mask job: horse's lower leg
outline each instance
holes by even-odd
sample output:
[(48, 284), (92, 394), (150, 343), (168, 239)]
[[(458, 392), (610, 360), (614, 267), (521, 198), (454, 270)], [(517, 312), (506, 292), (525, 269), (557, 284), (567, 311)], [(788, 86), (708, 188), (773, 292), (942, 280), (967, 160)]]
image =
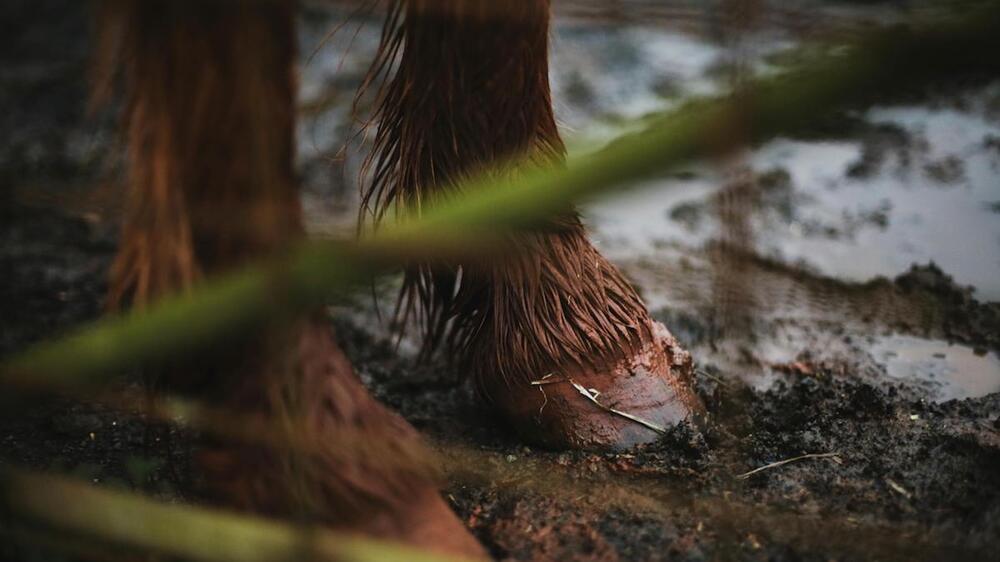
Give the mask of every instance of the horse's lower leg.
[[(658, 436), (648, 425), (671, 426), (701, 408), (690, 386), (690, 358), (663, 327), (651, 320), (642, 302), (618, 270), (591, 245), (575, 212), (553, 218), (545, 228), (511, 237), (512, 258), (501, 263), (464, 263), (460, 267), (418, 266), (408, 271), (404, 296), (419, 300), (427, 346), (450, 345), (480, 388), (528, 439), (554, 446), (620, 448)], [(412, 210), (461, 179), (517, 157), (528, 157), (533, 164), (561, 164), (564, 150), (552, 112), (548, 78), (549, 0), (400, 0), (387, 21), (382, 48), (374, 69), (394, 69), (382, 87), (377, 108), (378, 129), (370, 165), (374, 180), (365, 200), (378, 217), (393, 204)], [(575, 384), (599, 390), (605, 403), (647, 421), (646, 425), (602, 409), (580, 394)]]
[[(129, 167), (129, 197), (121, 245), (112, 274), (111, 301), (141, 305), (167, 293), (186, 290), (203, 276), (280, 253), (302, 234), (292, 167), (295, 99), (293, 6), (289, 1), (251, 2), (157, 0), (108, 0), (103, 4), (101, 42), (105, 64), (123, 66)], [(214, 440), (196, 456), (209, 496), (224, 505), (270, 515), (301, 518), (459, 554), (478, 555), (480, 548), (438, 497), (432, 472), (421, 457), (419, 438), (409, 424), (374, 401), (360, 383), (323, 320), (306, 316), (291, 325), (268, 326), (164, 372), (165, 384), (177, 392), (191, 393), (236, 415), (265, 420), (294, 447), (279, 452), (259, 444)]]

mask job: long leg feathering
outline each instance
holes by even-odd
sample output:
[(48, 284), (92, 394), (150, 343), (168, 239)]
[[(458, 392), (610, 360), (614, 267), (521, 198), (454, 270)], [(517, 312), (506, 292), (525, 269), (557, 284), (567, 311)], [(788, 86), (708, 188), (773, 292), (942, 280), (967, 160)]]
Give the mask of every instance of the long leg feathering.
[[(363, 195), (362, 219), (383, 220), (391, 210), (417, 213), (440, 193), (449, 191), (465, 177), (494, 170), (497, 164), (524, 157), (534, 165), (561, 165), (565, 154), (552, 111), (548, 75), (549, 2), (545, 0), (395, 0), (388, 11), (379, 51), (369, 73), (369, 83), (379, 83), (374, 119), (377, 124), (372, 151), (366, 163), (368, 186)], [(459, 363), (475, 367), (479, 382), (523, 380), (563, 364), (590, 365), (617, 362), (636, 352), (651, 337), (649, 316), (637, 295), (616, 269), (592, 247), (575, 211), (556, 216), (540, 229), (510, 236), (511, 258), (492, 264), (413, 264), (406, 270), (400, 311), (417, 310), (425, 356), (444, 346), (459, 357)]]

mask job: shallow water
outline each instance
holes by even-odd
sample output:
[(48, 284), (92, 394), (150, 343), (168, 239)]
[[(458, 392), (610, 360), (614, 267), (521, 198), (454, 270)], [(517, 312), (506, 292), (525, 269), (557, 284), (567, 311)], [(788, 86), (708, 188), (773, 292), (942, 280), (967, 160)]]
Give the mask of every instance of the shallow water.
[[(784, 279), (764, 279), (715, 260), (706, 248), (714, 241), (736, 242), (740, 249), (788, 265), (792, 277), (796, 268), (817, 276), (862, 283), (877, 277), (894, 278), (917, 264), (935, 263), (983, 302), (1000, 300), (1000, 184), (996, 178), (1000, 167), (1000, 82), (944, 98), (928, 95), (923, 103), (875, 107), (849, 115), (856, 123), (840, 134), (820, 139), (775, 139), (725, 163), (695, 163), (675, 175), (647, 182), (638, 189), (587, 205), (585, 215), (598, 246), (625, 266), (651, 306), (705, 316), (706, 301), (719, 300), (718, 276), (748, 276), (731, 284), (748, 304), (744, 312), (776, 324), (795, 318), (818, 318), (851, 326), (848, 309), (836, 294), (811, 294), (799, 303)], [(664, 29), (622, 32), (573, 28), (554, 41), (554, 96), (567, 130), (591, 141), (625, 131), (627, 119), (670, 108), (686, 96), (724, 91), (718, 68), (734, 55), (704, 38)], [(993, 353), (978, 357), (969, 347), (904, 337), (857, 338), (848, 350), (837, 337), (814, 332), (808, 334), (749, 326), (730, 347), (719, 341), (697, 348), (696, 356), (709, 365), (727, 366), (757, 388), (765, 388), (782, 376), (767, 366), (791, 362), (806, 352), (818, 358), (867, 352), (891, 379), (920, 388), (934, 401), (980, 396), (1000, 390), (1000, 364)], [(767, 56), (795, 44), (780, 33), (760, 35), (737, 55), (758, 72), (772, 72)], [(741, 224), (719, 207), (735, 184), (749, 183), (752, 191), (742, 196)], [(752, 356), (755, 369), (739, 368), (732, 356)], [(593, 69), (601, 63), (613, 67), (617, 81)], [(588, 57), (588, 48), (602, 41), (611, 48)], [(854, 327), (857, 335), (866, 333), (871, 327)], [(717, 312), (720, 302), (707, 306)]]
[[(874, 132), (859, 135), (845, 134), (843, 139), (816, 141), (775, 139), (721, 170), (717, 167), (697, 166), (685, 177), (649, 182), (643, 190), (591, 205), (586, 210), (596, 237), (615, 253), (649, 252), (658, 242), (672, 241), (696, 248), (720, 235), (720, 223), (711, 201), (735, 174), (783, 174), (782, 185), (763, 187), (762, 200), (748, 213), (757, 253), (792, 263), (802, 262), (829, 276), (861, 282), (876, 276), (894, 277), (916, 263), (935, 262), (962, 284), (972, 286), (981, 300), (1000, 300), (1000, 185), (996, 179), (1000, 166), (1000, 128), (995, 113), (1000, 94), (1000, 82), (965, 95), (961, 109), (923, 105), (872, 108), (856, 117)], [(703, 80), (719, 50), (704, 44), (701, 56), (688, 57), (683, 49), (684, 65), (699, 62)], [(634, 103), (616, 99), (618, 107), (654, 109), (647, 91), (634, 94)], [(689, 38), (687, 48), (692, 51), (697, 42)], [(667, 109), (672, 104), (667, 99), (658, 108)]]
[[(737, 238), (740, 249), (814, 275), (854, 282), (899, 275), (915, 264), (936, 263), (960, 284), (972, 286), (977, 300), (1000, 300), (1000, 187), (1000, 82), (976, 90), (906, 105), (876, 107), (851, 115), (852, 124), (841, 133), (820, 139), (775, 139), (728, 162), (694, 163), (678, 174), (647, 182), (635, 190), (587, 205), (583, 212), (597, 244), (628, 271), (650, 305), (698, 316), (719, 308), (718, 277), (744, 274), (705, 251), (712, 241)], [(720, 42), (718, 30), (695, 17), (679, 24), (629, 25), (558, 16), (553, 36), (550, 75), (557, 118), (571, 150), (588, 150), (629, 129), (646, 114), (670, 109), (691, 96), (724, 93), (736, 68), (759, 74), (778, 71), (779, 54), (800, 44), (800, 36), (781, 26), (761, 27), (735, 41)], [(306, 190), (304, 204), (310, 228), (315, 235), (349, 234), (355, 228), (357, 176), (363, 145), (346, 143), (350, 132), (359, 130), (346, 107), (378, 41), (378, 21), (358, 17), (327, 38), (332, 25), (328, 14), (306, 19), (301, 39), (303, 54), (316, 53), (302, 68), (300, 159)], [(795, 318), (815, 318), (852, 325), (835, 294), (812, 294), (800, 300), (796, 281), (757, 276), (752, 289), (732, 284), (750, 304), (744, 311), (772, 323)], [(971, 396), (994, 391), (1000, 383), (994, 356), (967, 358), (954, 348), (940, 369), (911, 368), (903, 379), (929, 383), (975, 371), (983, 383), (944, 385), (941, 397)], [(791, 356), (817, 345), (817, 336), (758, 331), (740, 336), (754, 341), (751, 355), (764, 359), (778, 349)], [(903, 339), (871, 343), (870, 354), (895, 378), (907, 353)], [(742, 181), (753, 188), (735, 218), (720, 219), (719, 198)], [(862, 21), (874, 16), (860, 7), (828, 7), (840, 22)], [(716, 342), (703, 351), (703, 361), (727, 364)], [(873, 17), (886, 22), (894, 12), (882, 10)], [(904, 349), (893, 359), (883, 352), (894, 346)], [(943, 342), (927, 341), (926, 346), (948, 346)]]
[[(899, 274), (915, 263), (935, 262), (962, 284), (973, 286), (980, 300), (1000, 300), (1000, 186), (995, 178), (1000, 167), (1000, 82), (952, 100), (928, 99), (926, 104), (874, 108), (855, 116), (871, 130), (845, 133), (842, 138), (818, 141), (775, 139), (720, 170), (719, 166), (695, 166), (690, 176), (649, 182), (644, 189), (588, 206), (586, 212), (596, 239), (611, 253), (625, 257), (646, 254), (663, 240), (695, 248), (719, 236), (719, 224), (710, 200), (736, 173), (787, 172), (788, 182), (750, 214), (755, 252), (791, 263), (802, 262), (829, 276), (858, 281)], [(551, 76), (557, 117), (570, 146), (589, 148), (621, 132), (643, 114), (670, 109), (686, 97), (724, 92), (727, 67), (739, 60), (759, 73), (774, 71), (770, 57), (798, 43), (782, 29), (759, 30), (731, 49), (705, 37), (669, 28), (590, 23), (566, 18), (558, 21), (552, 40)], [(357, 18), (327, 38), (332, 22), (323, 17), (305, 19), (301, 51), (312, 55), (302, 69), (301, 105), (311, 109), (299, 128), (300, 157), (308, 190), (306, 206), (314, 233), (349, 232), (355, 217), (357, 169), (361, 154), (356, 145), (341, 153), (352, 127), (348, 104), (377, 44), (378, 22)]]
[[(929, 98), (907, 107), (872, 109), (864, 120), (902, 122), (905, 130), (852, 131), (824, 140), (776, 140), (724, 168), (702, 164), (623, 196), (587, 208), (595, 239), (633, 279), (654, 311), (690, 348), (699, 362), (698, 387), (718, 420), (702, 439), (680, 432), (654, 447), (619, 456), (534, 450), (501, 429), (444, 368), (421, 369), (383, 340), (365, 294), (336, 312), (338, 333), (357, 370), (379, 398), (436, 441), (467, 445), (476, 469), (451, 481), (446, 495), (452, 507), (498, 559), (754, 559), (987, 559), (997, 548), (1000, 483), (997, 478), (1000, 362), (995, 351), (945, 343), (949, 323), (970, 334), (997, 333), (995, 319), (969, 325), (946, 314), (984, 311), (950, 287), (909, 300), (906, 283), (840, 283), (906, 271), (912, 261), (932, 258), (988, 299), (990, 262), (997, 235), (984, 210), (997, 208), (975, 140), (996, 122), (987, 105)], [(657, 27), (630, 11), (631, 32), (587, 19), (561, 19), (555, 34), (555, 99), (565, 134), (585, 137), (575, 148), (613, 136), (633, 117), (675, 104), (689, 94), (721, 91), (727, 50), (699, 30)], [(0, 261), (13, 266), (4, 311), (11, 329), (0, 334), (0, 345), (10, 351), (98, 316), (115, 238), (96, 213), (82, 221), (46, 211), (7, 221)], [(147, 492), (172, 501), (189, 493), (185, 440), (116, 411), (61, 405), (14, 417), (2, 428), (3, 458)], [(340, 60), (355, 29), (349, 25), (304, 69), (299, 164), (307, 191), (304, 203), (314, 235), (351, 235), (356, 211), (356, 150), (334, 161), (350, 130), (347, 106), (377, 38), (377, 21), (363, 24), (350, 55)], [(729, 257), (704, 244), (739, 230), (722, 228), (714, 200), (733, 179), (748, 178), (747, 165), (756, 172), (760, 201), (742, 217), (744, 259)], [(110, 142), (94, 134), (92, 157), (66, 143), (38, 144), (28, 162), (50, 170), (54, 153), (75, 185), (87, 182), (75, 173), (88, 158), (99, 162)], [(343, 14), (307, 15), (302, 52), (307, 55)], [(839, 456), (776, 466), (774, 462), (825, 451)], [(904, 212), (929, 212), (933, 227), (905, 222)], [(669, 12), (674, 0), (637, 0), (652, 12)], [(794, 42), (762, 33), (760, 52)], [(593, 4), (598, 12), (618, 2), (572, 0), (555, 8)], [(136, 477), (131, 465), (154, 454), (151, 471)], [(59, 121), (51, 127), (55, 141), (76, 135)], [(150, 447), (150, 436), (170, 435), (171, 448)], [(903, 179), (895, 179), (902, 153), (912, 158)], [(733, 477), (768, 464), (774, 466), (746, 481)], [(749, 393), (735, 378), (774, 391)], [(391, 286), (384, 287), (383, 314), (391, 312)], [(947, 284), (945, 276), (924, 271), (932, 284)], [(938, 332), (918, 337), (924, 318)], [(854, 7), (835, 9), (841, 18), (856, 17)], [(19, 111), (25, 122), (37, 129), (36, 115)], [(807, 22), (827, 21), (826, 14), (808, 13)], [(595, 81), (598, 95), (585, 95), (588, 80)], [(994, 237), (974, 247), (968, 236)], [(683, 2), (697, 13), (708, 2)], [(73, 108), (84, 97), (66, 92)], [(946, 402), (993, 392), (983, 399)], [(46, 20), (63, 11), (41, 10)], [(986, 100), (988, 91), (965, 96)], [(944, 159), (957, 153), (961, 166)], [(45, 42), (70, 35), (50, 33)], [(93, 123), (73, 125), (92, 132)], [(990, 336), (985, 347), (1000, 348)]]
[(1000, 391), (1000, 359), (994, 351), (975, 352), (971, 347), (908, 336), (895, 335), (878, 339), (871, 348), (876, 359), (885, 365), (887, 375), (893, 379), (911, 384), (924, 384), (929, 386), (935, 399), (941, 401), (981, 396)]

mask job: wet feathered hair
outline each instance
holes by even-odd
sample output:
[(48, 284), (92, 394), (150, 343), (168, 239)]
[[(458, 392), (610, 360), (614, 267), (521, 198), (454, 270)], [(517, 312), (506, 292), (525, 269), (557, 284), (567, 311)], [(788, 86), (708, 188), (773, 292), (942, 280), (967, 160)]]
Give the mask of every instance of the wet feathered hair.
[[(120, 73), (124, 87), (124, 125), (128, 154), (128, 201), (119, 251), (112, 272), (110, 299), (116, 304), (144, 304), (167, 293), (186, 289), (202, 275), (275, 254), (301, 234), (300, 212), (293, 170), (296, 40), (293, 1), (243, 2), (188, 0), (104, 0), (99, 11), (95, 97), (106, 98)], [(161, 384), (209, 401), (226, 411), (269, 418), (293, 443), (306, 434), (316, 450), (288, 452), (228, 441), (214, 441), (203, 453), (201, 467), (208, 493), (226, 505), (280, 516), (303, 516), (341, 525), (364, 521), (375, 509), (390, 512), (433, 488), (436, 476), (418, 436), (403, 420), (376, 402), (356, 377), (324, 320), (310, 317), (289, 328), (271, 326), (240, 342), (174, 365)], [(381, 444), (382, 457), (364, 450), (338, 451), (337, 431), (357, 435), (355, 442)], [(384, 461), (385, 450), (396, 460), (389, 466)]]
[[(381, 221), (391, 209), (418, 213), (437, 193), (452, 189), (466, 177), (494, 170), (497, 164), (521, 158), (533, 165), (561, 165), (565, 150), (553, 115), (548, 77), (549, 1), (541, 0), (393, 0), (389, 8), (378, 53), (365, 84), (378, 84), (373, 118), (377, 125), (372, 150), (365, 167), (370, 182), (363, 194), (362, 220)], [(539, 229), (510, 236), (510, 258), (495, 263), (415, 264), (407, 268), (398, 309), (403, 325), (415, 313), (424, 340), (423, 357), (445, 347), (469, 371), (474, 370), (480, 391), (488, 395), (491, 385), (544, 376), (554, 368), (573, 365), (599, 369), (634, 355), (651, 337), (651, 321), (638, 296), (619, 272), (590, 243), (575, 211), (554, 217)]]
[(103, 0), (98, 16), (99, 30), (95, 70), (95, 99), (105, 99), (116, 77), (121, 74), (125, 97), (123, 124), (128, 143), (127, 159), (129, 180), (122, 245), (112, 271), (110, 299), (113, 305), (127, 300), (139, 305), (165, 293), (186, 289), (207, 270), (216, 271), (274, 252), (302, 233), (293, 169), (293, 131), (295, 104), (293, 2), (269, 2), (251, 6), (228, 2)]

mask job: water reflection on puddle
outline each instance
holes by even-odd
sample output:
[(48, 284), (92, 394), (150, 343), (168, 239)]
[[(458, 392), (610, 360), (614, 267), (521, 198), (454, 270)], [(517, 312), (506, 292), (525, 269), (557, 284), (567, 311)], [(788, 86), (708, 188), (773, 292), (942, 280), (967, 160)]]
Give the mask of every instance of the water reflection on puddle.
[[(648, 182), (645, 189), (592, 204), (585, 210), (601, 248), (616, 256), (652, 255), (663, 240), (697, 249), (723, 231), (713, 202), (738, 167), (758, 176), (782, 177), (785, 182), (762, 192), (759, 206), (747, 213), (756, 253), (792, 263), (800, 261), (826, 275), (861, 282), (876, 276), (895, 277), (915, 263), (936, 262), (960, 284), (974, 286), (979, 300), (1000, 300), (1000, 182), (1000, 82), (944, 97), (928, 96), (922, 103), (877, 107), (848, 115), (823, 138), (804, 140), (776, 139), (747, 154), (740, 163), (692, 165), (682, 174)], [(670, 109), (687, 96), (725, 91), (724, 69), (729, 52), (706, 39), (670, 30), (569, 25), (558, 28), (553, 46), (552, 75), (555, 106), (564, 134), (584, 151), (628, 129), (624, 123), (647, 112)], [(759, 72), (771, 72), (771, 56), (794, 45), (777, 30), (754, 38), (740, 54)]]
[[(904, 106), (878, 107), (850, 115), (840, 131), (809, 139), (776, 139), (750, 151), (737, 164), (701, 163), (586, 207), (583, 211), (597, 245), (626, 270), (652, 308), (679, 312), (705, 324), (719, 294), (717, 263), (703, 248), (726, 233), (717, 206), (720, 190), (731, 181), (735, 166), (754, 180), (759, 197), (746, 214), (744, 250), (788, 266), (787, 271), (755, 272), (751, 280), (755, 319), (775, 324), (795, 319), (807, 326), (823, 325), (805, 335), (801, 329), (761, 335), (743, 353), (742, 342), (727, 342), (736, 350), (689, 342), (701, 361), (724, 367), (727, 359), (748, 355), (767, 363), (792, 361), (805, 349), (817, 356), (867, 357), (884, 366), (890, 378), (923, 387), (940, 400), (1000, 392), (1000, 362), (995, 353), (976, 355), (970, 348), (904, 336), (868, 339), (871, 327), (857, 326), (856, 317), (871, 313), (843, 301), (848, 297), (812, 280), (825, 277), (862, 282), (877, 276), (893, 277), (932, 260), (960, 284), (973, 286), (978, 301), (1000, 301), (1000, 82), (964, 93)], [(674, 108), (688, 96), (722, 93), (733, 52), (705, 37), (657, 26), (622, 26), (558, 19), (553, 34), (550, 75), (557, 118), (572, 151), (587, 151), (630, 128), (646, 113)], [(306, 218), (313, 235), (351, 235), (356, 215), (356, 176), (360, 155), (353, 145), (341, 167), (331, 165), (349, 131), (348, 99), (378, 44), (378, 22), (362, 21), (357, 31), (334, 36), (302, 70), (302, 118), (299, 135)], [(772, 72), (779, 59), (771, 55), (794, 46), (796, 40), (778, 28), (747, 40), (739, 54), (757, 72)], [(302, 52), (310, 54), (332, 25), (321, 18), (303, 22)], [(855, 334), (858, 347), (842, 343), (844, 334)], [(809, 272), (806, 280), (796, 278), (796, 268)]]
[(933, 398), (939, 401), (977, 397), (1000, 391), (1000, 361), (995, 352), (977, 353), (971, 348), (961, 345), (950, 345), (944, 342), (899, 335), (878, 339), (871, 348), (871, 352), (876, 361), (884, 366), (890, 378), (929, 389)]
[[(973, 285), (980, 300), (1000, 300), (1000, 222), (997, 211), (1000, 194), (1000, 152), (989, 144), (994, 137), (1000, 145), (1000, 128), (981, 116), (944, 109), (911, 107), (873, 110), (865, 115), (867, 126), (894, 132), (891, 138), (878, 138), (879, 131), (840, 141), (773, 140), (750, 155), (745, 163), (761, 184), (758, 204), (747, 212), (757, 253), (791, 263), (802, 261), (825, 275), (862, 282), (877, 276), (895, 277), (915, 263), (936, 263), (963, 285)], [(692, 169), (691, 176), (650, 182), (646, 189), (589, 206), (587, 215), (602, 246), (615, 255), (650, 251), (657, 241), (668, 240), (696, 248), (719, 236), (721, 229), (714, 200), (726, 180), (718, 171), (705, 166)], [(995, 95), (996, 86), (982, 95)]]
[[(1000, 220), (990, 204), (999, 199), (998, 153), (987, 145), (1000, 134), (1000, 128), (976, 113), (924, 107), (871, 109), (864, 118), (875, 127), (895, 132), (889, 140), (866, 139), (850, 148), (844, 143), (814, 143), (777, 141), (755, 154), (755, 167), (788, 169), (793, 189), (802, 194), (786, 228), (762, 231), (762, 250), (774, 249), (786, 261), (804, 260), (826, 274), (861, 282), (877, 275), (895, 276), (914, 263), (935, 262), (962, 284), (974, 286), (979, 299), (1000, 300)], [(872, 163), (872, 154), (879, 151), (890, 152)], [(980, 92), (983, 97), (995, 94), (996, 87)]]
[[(742, 163), (756, 174), (786, 174), (787, 185), (779, 184), (749, 216), (755, 252), (791, 263), (801, 261), (825, 275), (862, 282), (878, 275), (893, 277), (916, 263), (935, 262), (960, 283), (974, 286), (979, 300), (1000, 300), (1000, 183), (1000, 83), (945, 99), (894, 107), (879, 107), (855, 114), (840, 132), (818, 140), (775, 140), (748, 154)], [(659, 26), (621, 26), (559, 18), (553, 33), (550, 74), (557, 117), (568, 143), (583, 151), (619, 134), (645, 113), (669, 109), (690, 96), (719, 93), (727, 89), (727, 69), (736, 54), (759, 74), (776, 71), (781, 53), (795, 46), (797, 40), (781, 28), (762, 30), (742, 43), (737, 54), (708, 37)], [(310, 230), (315, 234), (352, 233), (357, 200), (353, 182), (361, 156), (349, 150), (344, 167), (330, 167), (348, 135), (350, 93), (362, 76), (378, 42), (378, 21), (359, 21), (356, 29), (327, 38), (333, 19), (305, 19), (301, 51), (311, 53), (321, 43), (324, 47), (302, 67), (302, 106), (309, 109), (300, 123), (299, 144), (305, 190), (304, 205)], [(664, 241), (696, 250), (720, 234), (713, 198), (727, 181), (726, 170), (712, 163), (685, 169), (686, 174), (650, 181), (646, 190), (634, 191), (586, 208), (596, 241), (615, 259), (654, 257)], [(863, 19), (871, 15), (853, 6), (840, 16)]]

